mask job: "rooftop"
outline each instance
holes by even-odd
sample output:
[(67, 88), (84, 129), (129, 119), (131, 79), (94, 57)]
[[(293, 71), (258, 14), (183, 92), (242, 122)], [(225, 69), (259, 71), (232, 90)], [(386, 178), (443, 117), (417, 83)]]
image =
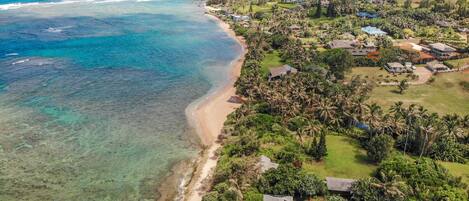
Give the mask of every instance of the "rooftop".
[(387, 66), (391, 68), (405, 68), (405, 65), (404, 67), (401, 63), (395, 62), (391, 62), (393, 63), (387, 63)]
[(270, 70), (270, 77), (277, 77), (291, 73), (297, 73), (297, 69), (294, 68), (289, 65), (284, 65), (280, 67), (272, 68)]
[(352, 185), (356, 180), (352, 179), (347, 179), (330, 177), (326, 177), (326, 181), (328, 189), (328, 190), (332, 191), (345, 192), (349, 192)]
[(455, 52), (456, 50), (456, 49), (452, 47), (442, 43), (434, 43), (429, 46), (433, 49), (435, 49), (439, 51), (446, 52)]
[(259, 164), (260, 164), (261, 169), (261, 173), (263, 173), (268, 170), (273, 168), (277, 168), (279, 165), (280, 164), (274, 163), (272, 162), (271, 159), (263, 155), (260, 158)]
[(366, 33), (370, 35), (381, 36), (387, 35), (387, 33), (376, 27), (368, 26), (366, 27), (362, 27), (361, 30)]
[(350, 40), (334, 40), (330, 42), (328, 44), (331, 49), (340, 48), (347, 49), (354, 48), (356, 41)]
[(293, 201), (293, 197), (291, 196), (286, 196), (282, 197), (267, 195), (264, 194), (263, 197), (263, 201)]

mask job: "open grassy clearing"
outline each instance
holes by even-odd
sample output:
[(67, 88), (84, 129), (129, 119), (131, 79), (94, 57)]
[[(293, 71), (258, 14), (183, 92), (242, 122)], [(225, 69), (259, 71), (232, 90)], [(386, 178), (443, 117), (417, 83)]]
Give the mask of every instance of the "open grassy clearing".
[(454, 68), (458, 68), (462, 67), (466, 65), (469, 65), (469, 57), (467, 58), (460, 59), (454, 60), (452, 60), (446, 61), (450, 64), (454, 66)]
[(265, 57), (261, 63), (261, 71), (264, 76), (267, 76), (269, 73), (269, 69), (272, 68), (280, 66), (284, 64), (281, 62), (280, 54), (278, 51), (274, 51), (274, 52), (265, 54)]
[(462, 181), (468, 185), (469, 185), (469, 164), (465, 164), (448, 162), (438, 162), (442, 165), (449, 170), (449, 171), (452, 175), (462, 177)]
[(370, 102), (375, 102), (387, 109), (396, 102), (401, 101), (407, 104), (418, 104), (423, 106), (431, 112), (436, 112), (442, 115), (455, 113), (461, 115), (469, 114), (469, 92), (464, 90), (460, 83), (463, 81), (469, 82), (469, 70), (464, 72), (458, 72), (439, 74), (434, 76), (435, 80), (433, 83), (421, 85), (411, 86), (409, 88), (404, 94), (399, 94), (394, 91), (398, 88), (396, 86), (376, 87), (371, 94)]
[(328, 176), (346, 178), (362, 178), (369, 177), (376, 170), (376, 166), (368, 161), (367, 160), (366, 151), (361, 148), (360, 147), (357, 142), (350, 138), (342, 136), (327, 135), (326, 140), (328, 155), (323, 162), (310, 161), (303, 164), (303, 168), (308, 171), (313, 172), (319, 176), (324, 178)]
[(388, 82), (398, 82), (405, 79), (410, 80), (408, 81), (412, 80), (409, 73), (395, 74), (388, 73), (387, 71), (381, 68), (377, 67), (357, 67), (352, 69), (347, 75), (347, 79), (351, 79), (354, 76), (361, 76), (361, 78), (378, 83), (387, 81)]

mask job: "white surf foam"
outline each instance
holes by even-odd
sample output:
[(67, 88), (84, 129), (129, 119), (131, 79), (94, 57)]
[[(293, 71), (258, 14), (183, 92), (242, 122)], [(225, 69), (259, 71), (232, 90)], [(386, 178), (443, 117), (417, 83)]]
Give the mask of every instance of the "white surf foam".
[(18, 9), (28, 7), (46, 6), (61, 5), (67, 4), (82, 3), (93, 3), (97, 4), (102, 3), (111, 3), (128, 1), (129, 2), (143, 2), (154, 1), (152, 0), (63, 0), (65, 1), (53, 2), (45, 2), (39, 3), (41, 2), (21, 3), (1, 4), (0, 5), (0, 10), (7, 10)]

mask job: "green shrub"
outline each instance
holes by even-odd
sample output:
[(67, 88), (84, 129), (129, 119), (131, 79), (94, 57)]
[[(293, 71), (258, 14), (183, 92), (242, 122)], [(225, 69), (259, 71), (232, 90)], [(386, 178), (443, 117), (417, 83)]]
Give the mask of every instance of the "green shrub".
[(388, 135), (379, 135), (372, 137), (370, 141), (367, 144), (366, 148), (368, 157), (372, 160), (376, 162), (380, 162), (389, 156), (392, 150), (394, 145), (394, 141), (392, 137)]

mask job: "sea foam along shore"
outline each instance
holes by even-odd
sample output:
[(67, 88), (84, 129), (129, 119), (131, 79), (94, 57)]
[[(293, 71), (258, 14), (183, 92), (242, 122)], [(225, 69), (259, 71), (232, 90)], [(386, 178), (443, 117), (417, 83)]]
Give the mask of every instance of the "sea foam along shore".
[(239, 57), (231, 62), (231, 71), (228, 82), (223, 86), (209, 95), (199, 102), (189, 107), (186, 112), (191, 125), (199, 136), (203, 145), (206, 147), (203, 151), (196, 165), (195, 172), (186, 187), (183, 200), (190, 201), (198, 201), (202, 200), (203, 193), (207, 192), (209, 185), (209, 181), (217, 164), (218, 159), (216, 155), (216, 150), (220, 148), (221, 144), (216, 140), (221, 133), (225, 121), (228, 115), (241, 105), (239, 104), (228, 102), (231, 96), (235, 96), (235, 89), (234, 85), (240, 74), (244, 60), (247, 46), (243, 37), (237, 36), (227, 23), (215, 16), (207, 14), (208, 17), (216, 21), (221, 28), (242, 46), (242, 51)]

